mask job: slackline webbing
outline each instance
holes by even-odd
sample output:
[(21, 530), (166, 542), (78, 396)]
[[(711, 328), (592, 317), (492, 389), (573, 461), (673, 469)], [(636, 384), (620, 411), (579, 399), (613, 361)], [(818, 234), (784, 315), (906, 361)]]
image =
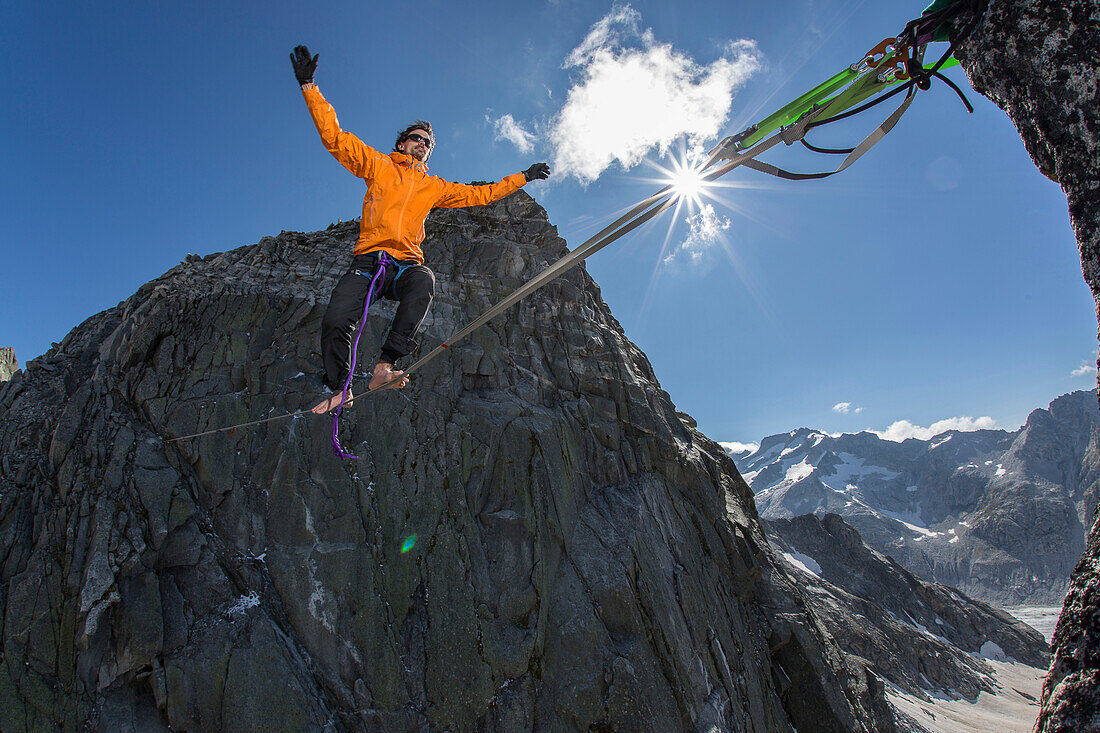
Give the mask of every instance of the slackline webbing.
[[(768, 129), (762, 125), (751, 127), (740, 135), (726, 138), (710, 154), (699, 170), (703, 182), (711, 182), (742, 165), (758, 171), (790, 180), (812, 180), (834, 175), (846, 169), (891, 131), (913, 100), (917, 86), (911, 79), (904, 102), (856, 147), (849, 150), (828, 152), (847, 153), (845, 160), (836, 170), (820, 173), (793, 173), (755, 159), (781, 142), (789, 145), (801, 141), (812, 127), (857, 113), (872, 104), (844, 113), (846, 109), (876, 94), (895, 81), (877, 73), (880, 69), (896, 65), (895, 49), (882, 45), (894, 39), (888, 39), (879, 45), (888, 49), (881, 60), (870, 64), (872, 55), (816, 87), (764, 121), (772, 126), (790, 121), (769, 136), (743, 151), (742, 146)], [(427, 364), (502, 312), (617, 240), (670, 208), (678, 200), (671, 184), (643, 200), (582, 244), (505, 297), (388, 382), (342, 401), (342, 406), (390, 388)], [(312, 413), (307, 409), (168, 439), (164, 442), (181, 441)], [(922, 71), (934, 75), (950, 55), (950, 49), (933, 68)], [(824, 99), (851, 81), (856, 77), (850, 88)], [(799, 114), (796, 108), (808, 103), (812, 106)]]
[[(574, 250), (557, 261), (511, 293), (402, 372), (401, 376), (364, 393), (354, 395), (343, 403), (345, 407), (361, 398), (391, 388), (394, 383), (410, 375), (468, 336), (472, 332), (516, 303), (547, 284), (589, 257), (668, 209), (677, 201), (671, 184), (643, 200)], [(722, 162), (723, 147), (717, 148), (703, 165), (701, 170), (720, 162), (716, 169), (702, 178), (711, 182), (783, 141), (790, 134), (785, 128), (748, 150)], [(165, 442), (175, 442), (310, 414), (310, 409), (298, 411), (167, 439)], [(799, 123), (802, 128), (813, 117), (812, 113)]]

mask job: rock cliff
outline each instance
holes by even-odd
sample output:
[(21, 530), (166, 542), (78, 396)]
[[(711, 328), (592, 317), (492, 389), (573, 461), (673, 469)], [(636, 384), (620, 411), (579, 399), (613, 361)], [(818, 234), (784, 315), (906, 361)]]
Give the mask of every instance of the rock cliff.
[(969, 598), (943, 584), (923, 582), (895, 562), (866, 545), (854, 528), (835, 513), (819, 517), (811, 515), (764, 521), (767, 537), (799, 572), (810, 604), (845, 651), (869, 662), (876, 673), (901, 689), (927, 701), (933, 697), (974, 700), (981, 691), (996, 695), (993, 672), (984, 659), (1010, 659), (1045, 669), (1049, 661), (1049, 647), (1040, 633), (999, 610)]
[[(358, 400), (342, 428), (346, 445), (361, 458), (345, 463), (331, 453), (328, 420), (310, 414), (178, 443), (170, 438), (307, 408), (320, 392), (316, 336), (327, 293), (348, 262), (357, 226), (351, 222), (311, 234), (283, 233), (235, 251), (188, 259), (123, 303), (86, 321), (0, 390), (0, 612), (4, 620), (0, 672), (0, 730), (423, 730), (852, 731), (893, 728), (877, 679), (846, 661), (764, 539), (749, 489), (721, 448), (698, 432), (661, 389), (645, 356), (625, 338), (584, 269), (576, 269), (509, 311), (415, 376), (411, 387)], [(421, 334), (429, 348), (567, 250), (541, 208), (522, 191), (490, 207), (438, 212), (428, 219), (425, 251), (438, 276), (437, 297)], [(387, 301), (371, 311), (362, 341), (368, 363), (394, 310)]]
[[(959, 50), (958, 57), (973, 86), (998, 104), (1011, 117), (1038, 169), (1064, 188), (1079, 248), (1084, 277), (1100, 307), (1100, 158), (1100, 5), (1093, 0), (1066, 0), (1054, 4), (1036, 0), (991, 0), (975, 33)], [(1093, 523), (1086, 549), (1071, 578), (1070, 590), (1053, 640), (1054, 658), (1044, 689), (1038, 732), (1100, 730), (1100, 577), (1100, 524)]]

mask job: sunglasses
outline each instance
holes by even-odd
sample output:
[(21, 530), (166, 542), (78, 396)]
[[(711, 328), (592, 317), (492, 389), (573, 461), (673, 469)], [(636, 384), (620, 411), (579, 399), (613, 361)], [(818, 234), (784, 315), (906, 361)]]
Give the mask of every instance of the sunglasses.
[(431, 139), (415, 133), (405, 135), (405, 140), (412, 140), (416, 142), (422, 143), (430, 148), (433, 144)]

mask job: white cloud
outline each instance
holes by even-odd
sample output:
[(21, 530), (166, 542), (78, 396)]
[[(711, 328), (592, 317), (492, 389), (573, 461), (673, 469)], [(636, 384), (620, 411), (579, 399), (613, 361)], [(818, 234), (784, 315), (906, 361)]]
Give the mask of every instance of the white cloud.
[(652, 41), (652, 32), (648, 29), (643, 33), (639, 33), (640, 14), (628, 4), (621, 6), (613, 6), (611, 12), (595, 24), (580, 45), (571, 52), (563, 64), (566, 68), (580, 66), (603, 49), (619, 50), (632, 37), (642, 36), (644, 40)]
[(938, 421), (926, 428), (915, 425), (906, 419), (894, 422), (884, 431), (869, 430), (881, 438), (895, 442), (901, 442), (909, 438), (916, 438), (920, 440), (928, 440), (935, 436), (950, 430), (956, 430), (966, 432), (997, 428), (996, 422), (992, 417), (984, 416), (976, 419), (971, 417), (954, 417)]
[(1072, 376), (1076, 377), (1089, 376), (1095, 376), (1097, 373), (1097, 364), (1085, 361), (1079, 367), (1073, 370)]
[(832, 410), (840, 414), (847, 414), (851, 413), (858, 414), (862, 412), (864, 408), (860, 407), (853, 407), (851, 402), (842, 402), (835, 404), (832, 408)]
[(734, 441), (732, 442), (721, 442), (718, 444), (731, 455), (735, 455), (756, 452), (759, 448), (759, 443), (743, 443)]
[(495, 134), (494, 139), (499, 140), (505, 140), (512, 143), (520, 153), (529, 154), (533, 149), (535, 137), (516, 122), (511, 114), (506, 114), (492, 122)]
[(704, 67), (666, 44), (657, 43), (651, 30), (639, 31), (641, 15), (628, 5), (614, 7), (610, 13), (594, 25), (582, 43), (569, 54), (563, 67), (578, 70), (580, 80), (567, 92), (565, 104), (550, 123), (548, 136), (553, 148), (553, 169), (560, 175), (571, 175), (586, 183), (594, 180), (616, 161), (626, 169), (634, 166), (655, 147), (663, 153), (674, 140), (686, 135), (694, 141), (718, 136), (730, 110), (733, 91), (761, 67), (761, 57), (754, 42), (742, 40), (729, 43), (722, 57)]
[(701, 207), (700, 213), (685, 218), (690, 230), (688, 236), (682, 243), (673, 247), (670, 253), (665, 259), (665, 263), (669, 263), (679, 255), (684, 254), (688, 255), (692, 261), (697, 261), (722, 237), (722, 232), (730, 228), (732, 221), (728, 218), (719, 216), (715, 211), (713, 205), (707, 203)]

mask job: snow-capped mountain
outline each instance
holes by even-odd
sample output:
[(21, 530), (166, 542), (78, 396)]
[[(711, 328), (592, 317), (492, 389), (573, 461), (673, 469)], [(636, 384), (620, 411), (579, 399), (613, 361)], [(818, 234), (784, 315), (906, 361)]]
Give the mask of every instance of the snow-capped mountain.
[(1095, 513), (1100, 482), (1100, 412), (1095, 391), (1073, 393), (1056, 399), (1048, 408), (1034, 411), (1020, 430), (949, 431), (927, 440), (886, 441), (871, 433), (846, 434), (835, 437), (807, 428), (765, 438), (754, 452), (731, 453), (739, 469), (755, 493), (758, 510), (764, 518), (788, 518), (804, 514), (838, 513), (857, 529), (870, 545), (891, 556), (918, 576), (958, 587), (974, 597), (1005, 604), (1061, 602), (1067, 579), (1084, 546), (1084, 537)]

